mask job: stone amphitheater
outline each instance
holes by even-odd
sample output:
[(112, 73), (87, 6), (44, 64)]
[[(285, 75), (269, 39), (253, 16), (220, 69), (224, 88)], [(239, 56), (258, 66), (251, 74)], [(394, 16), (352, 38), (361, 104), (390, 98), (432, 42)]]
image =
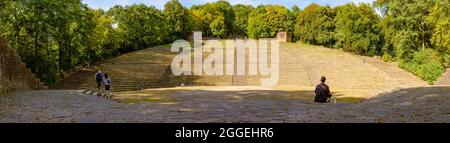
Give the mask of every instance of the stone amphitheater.
[[(421, 86), (427, 85), (427, 83), (412, 74), (401, 69), (396, 65), (392, 63), (387, 63), (375, 58), (358, 56), (337, 50), (313, 46), (290, 43), (282, 43), (280, 50), (280, 76), (278, 86), (306, 87), (312, 87), (316, 85), (321, 76), (326, 76), (328, 79), (327, 83), (333, 88), (342, 89), (346, 89), (382, 91), (388, 89)], [(173, 76), (170, 67), (172, 59), (176, 54), (169, 51), (169, 48), (160, 46), (130, 53), (108, 61), (90, 69), (74, 73), (70, 76), (57, 84), (55, 89), (78, 89), (82, 90), (95, 88), (95, 82), (93, 76), (97, 70), (101, 70), (109, 74), (114, 82), (113, 92), (132, 91), (151, 88), (174, 87), (182, 85), (197, 86), (259, 86), (261, 78), (269, 78), (261, 76)], [(247, 56), (247, 67), (248, 69), (248, 54)]]
[[(230, 122), (234, 123), (239, 122), (311, 123), (322, 122), (375, 122), (379, 123), (392, 122), (450, 122), (450, 88), (446, 86), (450, 77), (448, 72), (441, 77), (436, 86), (431, 86), (412, 74), (401, 69), (394, 63), (387, 63), (376, 58), (359, 56), (337, 50), (307, 45), (292, 43), (281, 43), (280, 48), (280, 79), (277, 86), (269, 87), (263, 87), (257, 86), (262, 76), (173, 76), (170, 67), (171, 60), (177, 53), (171, 53), (168, 46), (160, 46), (134, 52), (100, 63), (95, 66), (72, 73), (69, 77), (59, 82), (50, 90), (14, 92), (0, 97), (0, 122), (152, 122), (189, 123)], [(314, 95), (313, 89), (322, 75), (326, 77), (338, 102), (334, 104), (318, 104), (311, 102)], [(94, 96), (95, 87), (94, 74), (99, 69), (109, 74), (113, 83), (113, 100)]]

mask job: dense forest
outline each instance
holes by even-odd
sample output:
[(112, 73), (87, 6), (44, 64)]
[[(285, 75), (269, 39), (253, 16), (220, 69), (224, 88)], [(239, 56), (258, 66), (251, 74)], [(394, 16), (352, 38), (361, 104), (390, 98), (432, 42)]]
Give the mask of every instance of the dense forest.
[(228, 1), (220, 0), (216, 2), (193, 6), (189, 8), (185, 7), (177, 0), (168, 1), (162, 10), (149, 6), (141, 4), (126, 6), (115, 6), (107, 10), (89, 8), (79, 0), (62, 1), (58, 0), (1, 0), (0, 5), (0, 37), (8, 41), (8, 45), (14, 48), (24, 61), (47, 85), (51, 85), (59, 79), (64, 78), (66, 72), (104, 60), (128, 52), (158, 45), (170, 43), (175, 40), (184, 38), (192, 31), (203, 31), (204, 35), (209, 37), (230, 38), (264, 38), (275, 37), (277, 32), (284, 31), (293, 33), (294, 41), (340, 49), (357, 54), (371, 56), (380, 56), (386, 61), (396, 61), (403, 68), (417, 75), (430, 83), (436, 80), (450, 64), (450, 0), (378, 0), (372, 4), (357, 4), (351, 3), (335, 7), (323, 6), (313, 3), (303, 9), (294, 6), (289, 8), (278, 5), (260, 5), (256, 7), (249, 5), (231, 5)]

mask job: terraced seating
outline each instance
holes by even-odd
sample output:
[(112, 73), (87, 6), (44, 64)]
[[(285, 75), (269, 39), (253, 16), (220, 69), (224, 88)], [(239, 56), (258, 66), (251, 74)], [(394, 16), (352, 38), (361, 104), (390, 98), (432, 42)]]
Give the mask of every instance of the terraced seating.
[(31, 70), (27, 68), (25, 63), (22, 62), (19, 55), (12, 49), (8, 47), (4, 42), (0, 40), (0, 94), (13, 91), (21, 90), (38, 89), (43, 89), (47, 87), (33, 74)]
[[(363, 57), (333, 49), (319, 47), (292, 43), (281, 43), (280, 48), (280, 72), (279, 85), (294, 85), (311, 87), (319, 83), (320, 76), (325, 76), (328, 78), (327, 82), (330, 86), (338, 88), (355, 89), (381, 89), (405, 86), (415, 86), (426, 85), (427, 83), (413, 75), (399, 68), (394, 64), (387, 63), (375, 58)], [(200, 86), (204, 85), (215, 86), (235, 86), (260, 85), (260, 80), (269, 76), (251, 76), (173, 76), (170, 68), (170, 64), (172, 59), (176, 53), (171, 53), (168, 48), (160, 47), (155, 47), (127, 54), (108, 61), (98, 66), (88, 70), (75, 73), (57, 84), (57, 89), (93, 89), (95, 86), (94, 75), (97, 69), (99, 69), (110, 74), (113, 84), (112, 91), (123, 91), (138, 90), (148, 88), (166, 87), (183, 85), (194, 86)], [(246, 65), (248, 69), (248, 55), (246, 55)], [(208, 57), (205, 53), (204, 57)]]
[(445, 73), (440, 77), (436, 83), (438, 85), (450, 85), (450, 68), (448, 69), (447, 69)]
[[(334, 87), (368, 89), (380, 89), (404, 86), (411, 86), (426, 85), (426, 82), (403, 70), (394, 65), (386, 63), (378, 59), (372, 58), (364, 60), (363, 57), (344, 52), (337, 50), (312, 46), (306, 46), (305, 45), (295, 48), (288, 48), (285, 50), (289, 50), (289, 53), (297, 55), (298, 60), (307, 72), (309, 77), (313, 80), (312, 83), (318, 83), (318, 80), (322, 75), (327, 77), (330, 85)], [(289, 45), (285, 45), (285, 47), (289, 47)]]
[(429, 84), (418, 77), (398, 67), (399, 66), (395, 63), (387, 63), (381, 60), (376, 58), (366, 57), (360, 57), (364, 60), (384, 72), (389, 76), (397, 81), (400, 85), (405, 86), (421, 86)]
[(168, 48), (160, 47), (155, 47), (148, 49), (142, 50), (123, 55), (108, 61), (90, 69), (87, 69), (83, 71), (75, 72), (65, 79), (57, 83), (55, 87), (57, 89), (87, 89), (94, 90), (96, 86), (95, 79), (95, 73), (98, 69), (107, 74), (111, 77), (112, 85), (112, 92), (119, 91), (128, 91), (160, 87), (165, 86), (161, 78), (168, 73), (167, 68), (170, 68), (170, 64), (172, 59), (175, 54), (170, 52)]

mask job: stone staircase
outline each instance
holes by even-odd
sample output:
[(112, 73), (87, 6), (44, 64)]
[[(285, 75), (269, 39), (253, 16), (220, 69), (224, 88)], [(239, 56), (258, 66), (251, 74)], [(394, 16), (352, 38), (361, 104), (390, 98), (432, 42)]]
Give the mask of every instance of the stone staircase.
[(19, 55), (12, 49), (6, 46), (6, 44), (0, 40), (0, 94), (19, 90), (42, 89), (48, 88), (32, 73), (32, 71), (27, 68), (25, 63), (22, 62)]
[(421, 86), (429, 84), (418, 77), (413, 74), (402, 69), (398, 67), (399, 66), (395, 63), (387, 63), (377, 58), (367, 57), (362, 57), (360, 58), (366, 62), (367, 62), (384, 72), (389, 76), (397, 81), (400, 85), (407, 86)]
[[(312, 73), (308, 73), (308, 68), (304, 66), (308, 66), (304, 64), (303, 63), (303, 59), (300, 58), (301, 55), (297, 55), (297, 53), (293, 52), (296, 49), (286, 48), (281, 48), (280, 51), (280, 74), (279, 85), (296, 85), (309, 86), (313, 86), (314, 81), (310, 79)], [(284, 47), (286, 46), (281, 46)]]
[[(357, 89), (381, 89), (408, 86), (415, 86), (426, 85), (427, 83), (413, 75), (399, 68), (393, 64), (386, 63), (378, 59), (359, 56), (337, 50), (313, 46), (290, 43), (281, 43), (280, 48), (280, 76), (278, 85), (292, 85), (312, 87), (318, 84), (321, 76), (326, 76), (328, 85), (336, 88)], [(115, 58), (97, 66), (83, 71), (73, 73), (67, 78), (59, 82), (55, 88), (60, 89), (95, 89), (95, 71), (99, 69), (109, 74), (113, 83), (112, 91), (129, 91), (150, 88), (182, 86), (180, 85), (191, 86), (259, 86), (262, 78), (269, 78), (269, 76), (262, 76), (258, 75), (252, 76), (247, 75), (243, 76), (196, 76), (192, 75), (186, 76), (174, 76), (170, 68), (171, 60), (177, 54), (169, 52), (169, 48), (159, 47), (155, 47), (138, 51)], [(248, 56), (246, 54), (246, 65), (248, 70)], [(205, 53), (204, 58), (208, 57)]]
[(437, 80), (436, 85), (450, 85), (450, 68), (446, 69), (446, 72)]
[[(293, 65), (298, 67), (297, 73), (288, 73), (282, 70), (285, 74), (281, 74), (281, 79), (286, 78), (302, 79), (305, 86), (318, 84), (321, 76), (327, 76), (327, 82), (330, 86), (342, 88), (373, 89), (380, 89), (404, 86), (409, 86), (426, 85), (426, 83), (415, 76), (397, 67), (397, 66), (386, 63), (380, 60), (372, 59), (370, 62), (366, 62), (359, 56), (333, 49), (323, 48), (314, 46), (286, 43), (281, 50), (286, 52), (281, 52), (280, 58), (282, 58), (283, 53), (288, 53), (291, 55), (295, 55), (295, 58), (289, 58), (286, 60), (296, 60), (299, 64)], [(282, 61), (281, 66), (282, 66), (287, 63)], [(287, 83), (280, 82), (281, 86)]]
[(84, 89), (95, 90), (96, 86), (95, 78), (95, 74), (99, 69), (104, 73), (108, 73), (112, 82), (111, 92), (122, 91), (130, 91), (151, 88), (163, 87), (168, 85), (168, 83), (161, 79), (171, 74), (170, 68), (170, 64), (174, 54), (170, 52), (168, 48), (160, 47), (153, 47), (155, 48), (146, 49), (126, 54), (105, 62), (97, 66), (70, 74), (68, 77), (58, 82), (54, 88), (57, 89)]

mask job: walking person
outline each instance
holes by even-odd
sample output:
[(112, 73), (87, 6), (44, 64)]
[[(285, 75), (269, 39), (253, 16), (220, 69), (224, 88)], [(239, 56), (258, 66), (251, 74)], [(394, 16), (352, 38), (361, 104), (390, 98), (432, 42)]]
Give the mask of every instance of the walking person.
[(95, 74), (95, 78), (97, 83), (97, 88), (98, 92), (97, 96), (101, 96), (102, 95), (101, 92), (101, 88), (103, 80), (103, 73), (102, 75), (101, 70), (97, 70), (99, 71)]
[(111, 98), (110, 91), (111, 85), (111, 81), (107, 73), (105, 73), (104, 76), (105, 93), (106, 98), (110, 99)]
[(314, 102), (323, 103), (327, 103), (331, 101), (330, 98), (331, 100), (332, 95), (330, 91), (329, 86), (325, 83), (326, 81), (326, 77), (322, 76), (321, 78), (321, 82), (320, 84), (316, 86), (315, 91), (316, 96), (315, 97)]

